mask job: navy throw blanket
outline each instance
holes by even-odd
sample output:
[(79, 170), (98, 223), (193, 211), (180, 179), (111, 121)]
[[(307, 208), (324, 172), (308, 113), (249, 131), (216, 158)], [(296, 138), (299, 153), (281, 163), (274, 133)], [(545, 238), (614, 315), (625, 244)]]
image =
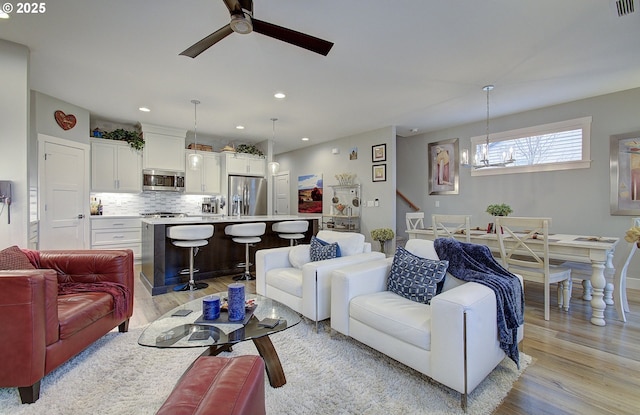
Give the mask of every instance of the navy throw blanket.
[(439, 238), (434, 241), (435, 249), (440, 259), (449, 261), (448, 272), (455, 277), (465, 281), (476, 282), (492, 289), (496, 295), (497, 305), (497, 323), (501, 350), (514, 361), (519, 369), (519, 354), (517, 340), (517, 328), (524, 323), (523, 311), (524, 305), (524, 298), (522, 286), (519, 279), (500, 265), (493, 257), (488, 247), (481, 245), (460, 242), (452, 238)]

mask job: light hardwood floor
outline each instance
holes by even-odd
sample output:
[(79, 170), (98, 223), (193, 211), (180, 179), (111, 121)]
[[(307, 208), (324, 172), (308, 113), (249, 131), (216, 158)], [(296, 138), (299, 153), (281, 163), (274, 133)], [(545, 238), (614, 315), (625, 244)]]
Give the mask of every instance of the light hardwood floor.
[[(640, 414), (640, 291), (628, 290), (631, 312), (627, 314), (627, 323), (618, 322), (614, 307), (608, 307), (604, 314), (608, 324), (604, 327), (596, 327), (589, 322), (591, 308), (588, 302), (581, 300), (582, 291), (580, 284), (575, 284), (569, 312), (560, 311), (553, 306), (549, 322), (544, 320), (542, 284), (527, 283), (525, 291), (525, 336), (521, 346), (522, 351), (533, 357), (533, 362), (515, 384), (507, 397), (494, 413), (503, 415), (528, 414), (578, 414), (582, 415), (599, 414)], [(152, 297), (136, 276), (134, 315), (131, 321), (131, 327), (138, 327), (146, 324), (178, 305), (205, 295), (226, 290), (226, 285), (232, 282), (230, 276), (208, 280), (209, 288), (194, 292), (173, 292)], [(247, 282), (247, 292), (255, 292), (255, 282)]]

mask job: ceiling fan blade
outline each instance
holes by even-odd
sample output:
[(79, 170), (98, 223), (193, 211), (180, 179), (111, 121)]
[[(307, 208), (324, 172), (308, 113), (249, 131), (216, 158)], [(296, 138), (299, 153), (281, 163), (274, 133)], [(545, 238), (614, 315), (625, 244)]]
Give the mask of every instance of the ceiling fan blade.
[(290, 29), (279, 26), (253, 18), (252, 21), (253, 27), (253, 31), (297, 46), (325, 56), (328, 54), (334, 44), (331, 42), (324, 40)]
[(231, 25), (226, 25), (215, 32), (204, 38), (180, 53), (182, 55), (194, 58), (206, 50), (232, 33), (233, 31), (230, 26)]

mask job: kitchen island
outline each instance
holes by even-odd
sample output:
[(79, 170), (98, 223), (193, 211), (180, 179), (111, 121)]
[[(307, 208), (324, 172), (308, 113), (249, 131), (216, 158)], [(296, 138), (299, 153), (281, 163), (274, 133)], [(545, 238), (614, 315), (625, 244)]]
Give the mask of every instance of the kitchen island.
[(267, 226), (261, 242), (251, 248), (251, 258), (255, 258), (255, 250), (285, 246), (289, 245), (289, 241), (281, 238), (271, 228), (273, 223), (289, 220), (305, 220), (309, 222), (309, 229), (300, 243), (309, 243), (312, 236), (318, 233), (320, 216), (306, 215), (273, 215), (232, 217), (220, 215), (206, 215), (175, 218), (142, 218), (142, 267), (140, 275), (141, 280), (153, 295), (166, 293), (176, 285), (188, 281), (188, 274), (180, 274), (181, 270), (189, 268), (189, 249), (175, 247), (170, 239), (166, 237), (168, 227), (182, 225), (210, 224), (214, 226), (214, 234), (209, 240), (208, 245), (202, 247), (195, 257), (194, 267), (199, 270), (194, 276), (195, 281), (228, 275), (241, 274), (244, 270), (238, 267), (239, 262), (244, 262), (245, 252), (244, 244), (238, 244), (225, 234), (225, 227), (232, 224), (252, 222), (265, 222)]

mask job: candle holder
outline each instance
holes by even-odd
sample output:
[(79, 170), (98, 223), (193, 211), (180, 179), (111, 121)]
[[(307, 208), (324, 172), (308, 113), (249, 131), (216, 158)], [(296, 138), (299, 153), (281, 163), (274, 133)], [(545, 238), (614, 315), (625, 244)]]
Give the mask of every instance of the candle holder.
[(229, 312), (228, 321), (238, 321), (242, 322), (245, 317), (245, 285), (241, 283), (233, 283), (228, 285), (228, 314)]
[(206, 320), (217, 320), (220, 316), (220, 297), (217, 295), (210, 295), (203, 298), (203, 318)]

